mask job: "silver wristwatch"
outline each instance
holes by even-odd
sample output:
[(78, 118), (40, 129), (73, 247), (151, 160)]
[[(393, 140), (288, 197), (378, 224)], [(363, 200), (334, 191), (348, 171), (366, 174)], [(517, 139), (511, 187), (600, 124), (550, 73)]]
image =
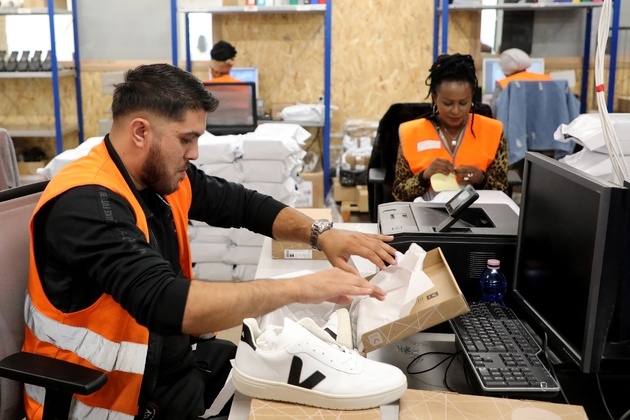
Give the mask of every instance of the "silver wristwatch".
[(320, 251), (318, 244), (318, 239), (320, 234), (332, 228), (333, 226), (333, 222), (325, 219), (320, 219), (315, 221), (312, 225), (310, 240), (311, 249)]

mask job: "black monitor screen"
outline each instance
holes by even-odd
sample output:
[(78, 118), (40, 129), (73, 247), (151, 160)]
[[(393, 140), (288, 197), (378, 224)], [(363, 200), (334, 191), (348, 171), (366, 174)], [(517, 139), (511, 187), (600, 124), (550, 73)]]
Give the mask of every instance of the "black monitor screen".
[(206, 128), (208, 132), (219, 135), (224, 134), (238, 134), (250, 132), (255, 130), (257, 125), (255, 83), (251, 82), (240, 82), (238, 83), (205, 83), (205, 88), (219, 100), (219, 105), (216, 110), (207, 114)]
[(619, 265), (620, 234), (610, 224), (618, 220), (619, 205), (614, 201), (621, 196), (622, 188), (583, 173), (562, 163), (537, 154), (528, 154), (526, 158), (519, 226), (513, 297), (526, 311), (537, 324), (556, 341), (556, 350), (574, 360), (586, 371), (595, 369), (601, 356), (609, 319), (605, 315), (611, 313), (611, 301), (614, 297), (612, 290), (618, 283), (618, 270), (614, 266)]
[[(527, 191), (527, 199), (521, 210), (525, 216), (522, 225), (520, 243), (520, 255), (517, 268), (518, 286), (519, 292), (540, 315), (545, 318), (550, 327), (558, 331), (572, 348), (581, 349), (583, 345), (584, 325), (576, 320), (584, 320), (586, 316), (598, 214), (599, 198), (598, 192), (574, 183), (547, 182), (555, 175), (545, 168), (529, 166), (528, 182), (531, 186)], [(560, 309), (570, 302), (570, 310)]]

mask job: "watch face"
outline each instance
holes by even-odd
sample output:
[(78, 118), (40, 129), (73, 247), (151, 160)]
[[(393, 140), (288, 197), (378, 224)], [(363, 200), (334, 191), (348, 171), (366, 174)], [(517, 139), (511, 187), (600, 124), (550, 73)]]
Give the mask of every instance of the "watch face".
[(320, 233), (332, 227), (332, 222), (324, 219), (321, 219), (314, 222), (314, 225)]

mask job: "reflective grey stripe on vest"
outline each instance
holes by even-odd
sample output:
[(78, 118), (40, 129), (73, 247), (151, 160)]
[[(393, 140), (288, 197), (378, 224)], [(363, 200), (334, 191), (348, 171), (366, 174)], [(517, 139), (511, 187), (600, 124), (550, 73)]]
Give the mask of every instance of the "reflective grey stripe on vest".
[(25, 321), (27, 326), (40, 341), (51, 344), (61, 349), (71, 351), (89, 362), (96, 367), (105, 371), (110, 372), (115, 370), (135, 374), (144, 374), (148, 345), (129, 342), (116, 343), (86, 328), (66, 325), (50, 318), (38, 311), (34, 306), (29, 294), (27, 292), (25, 304)]
[[(97, 407), (91, 407), (83, 403), (76, 398), (72, 398), (69, 420), (79, 420), (83, 419), (88, 420), (132, 420), (134, 416), (115, 411)], [(44, 405), (45, 395), (45, 389), (42, 387), (26, 384), (25, 385), (25, 389), (27, 396), (41, 405)]]

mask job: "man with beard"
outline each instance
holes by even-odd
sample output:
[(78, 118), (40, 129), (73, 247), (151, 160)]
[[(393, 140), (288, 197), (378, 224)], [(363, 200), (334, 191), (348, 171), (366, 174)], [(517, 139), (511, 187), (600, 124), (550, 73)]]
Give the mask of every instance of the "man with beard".
[[(28, 291), (25, 306), (26, 334), (24, 350), (99, 369), (109, 376), (105, 386), (90, 396), (74, 396), (72, 418), (97, 419), (107, 418), (128, 419), (138, 418), (187, 419), (210, 414), (225, 415), (231, 406), (221, 391), (229, 373), (236, 346), (213, 337), (212, 332), (240, 325), (245, 317), (257, 317), (292, 302), (317, 303), (325, 301), (348, 303), (352, 295), (367, 295), (383, 300), (385, 293), (365, 280), (346, 262), (352, 253), (369, 259), (381, 268), (393, 263), (395, 250), (382, 241), (392, 238), (333, 229), (330, 225), (319, 223), (265, 195), (205, 174), (189, 162), (198, 158), (198, 140), (205, 128), (206, 115), (219, 105), (195, 76), (168, 64), (143, 65), (126, 73), (124, 82), (116, 86), (112, 102), (113, 124), (111, 132), (86, 156), (66, 166), (50, 181), (37, 206), (30, 225), (32, 247)], [(189, 218), (220, 227), (243, 227), (274, 238), (305, 242), (324, 251), (335, 268), (297, 278), (282, 280), (262, 280), (243, 283), (193, 281), (187, 228)], [(25, 386), (25, 405), (28, 418), (40, 417), (44, 398), (41, 387)]]

